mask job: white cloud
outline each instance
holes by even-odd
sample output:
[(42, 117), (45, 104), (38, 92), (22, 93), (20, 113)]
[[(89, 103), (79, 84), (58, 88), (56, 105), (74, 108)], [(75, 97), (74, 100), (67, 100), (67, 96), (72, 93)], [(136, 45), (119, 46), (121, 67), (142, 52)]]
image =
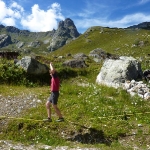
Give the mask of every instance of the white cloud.
[(7, 9), (6, 6), (4, 2), (0, 0), (0, 23), (3, 19), (3, 17), (4, 19), (7, 13)]
[(76, 26), (79, 28), (84, 29), (82, 30), (87, 29), (90, 27), (95, 26), (111, 27), (117, 27), (124, 28), (129, 27), (129, 26), (138, 24), (142, 22), (145, 22), (150, 21), (150, 15), (146, 15), (142, 13), (137, 13), (135, 14), (127, 15), (122, 18), (118, 20), (107, 20), (107, 18), (104, 18), (90, 19), (76, 20), (75, 23), (76, 21)]
[(115, 21), (110, 21), (109, 24), (110, 26), (123, 27), (127, 27), (131, 25), (136, 24), (143, 22), (150, 21), (150, 15), (146, 15), (142, 13), (137, 13), (135, 14), (127, 15), (122, 18), (122, 19)]
[(21, 17), (21, 12), (23, 12), (23, 8), (15, 2), (14, 2), (7, 7), (5, 3), (1, 0), (0, 1), (0, 23), (5, 25), (8, 26), (15, 26), (16, 24), (16, 19), (20, 19)]
[(27, 28), (31, 31), (37, 31), (35, 32), (42, 31), (49, 31), (55, 28), (57, 28), (57, 22), (58, 18), (60, 20), (64, 20), (64, 16), (61, 13), (61, 9), (59, 4), (57, 3), (53, 3), (50, 8), (46, 11), (40, 9), (39, 6), (40, 5), (35, 4), (32, 8), (32, 13), (21, 20), (21, 25), (22, 23), (23, 27)]
[(14, 18), (4, 18), (2, 22), (4, 24), (8, 26), (15, 26), (15, 22)]
[(24, 11), (23, 7), (22, 7), (15, 2), (13, 2), (10, 6), (10, 8), (16, 8), (22, 12)]
[(5, 0), (0, 0), (0, 23), (7, 26), (15, 26), (20, 23), (25, 29), (29, 29), (31, 31), (37, 31), (35, 32), (44, 31), (49, 31), (55, 28), (56, 30), (57, 26), (57, 20), (64, 20), (65, 17), (61, 14), (61, 9), (60, 4), (56, 3), (54, 3), (47, 9), (49, 10), (42, 10), (40, 9), (38, 4), (33, 5), (31, 9), (31, 14), (27, 15), (25, 15), (24, 10), (24, 8), (18, 4), (19, 3), (13, 1), (9, 6), (6, 6), (6, 3), (3, 1)]

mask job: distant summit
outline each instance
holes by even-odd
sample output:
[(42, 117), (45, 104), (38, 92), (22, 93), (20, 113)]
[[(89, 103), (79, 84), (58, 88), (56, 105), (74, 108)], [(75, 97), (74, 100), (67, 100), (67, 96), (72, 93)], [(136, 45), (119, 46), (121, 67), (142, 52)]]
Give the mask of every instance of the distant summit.
[(131, 29), (134, 28), (132, 29), (138, 28), (139, 29), (143, 29), (150, 30), (150, 22), (144, 22), (142, 23), (141, 23), (137, 25), (130, 26), (127, 28)]
[(48, 48), (49, 51), (53, 51), (61, 47), (71, 41), (75, 39), (80, 35), (78, 31), (77, 30), (76, 26), (75, 26), (73, 21), (69, 18), (66, 18), (64, 21), (60, 21), (58, 27), (58, 28), (54, 34), (50, 43), (50, 46)]

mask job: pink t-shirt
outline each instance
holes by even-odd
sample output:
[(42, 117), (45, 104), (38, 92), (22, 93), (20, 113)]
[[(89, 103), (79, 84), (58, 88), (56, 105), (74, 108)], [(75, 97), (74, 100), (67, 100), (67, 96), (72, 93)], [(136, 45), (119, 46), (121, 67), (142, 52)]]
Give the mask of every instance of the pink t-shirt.
[(50, 89), (52, 92), (57, 91), (59, 91), (59, 86), (60, 82), (58, 77), (54, 77), (54, 75), (51, 79), (51, 85)]

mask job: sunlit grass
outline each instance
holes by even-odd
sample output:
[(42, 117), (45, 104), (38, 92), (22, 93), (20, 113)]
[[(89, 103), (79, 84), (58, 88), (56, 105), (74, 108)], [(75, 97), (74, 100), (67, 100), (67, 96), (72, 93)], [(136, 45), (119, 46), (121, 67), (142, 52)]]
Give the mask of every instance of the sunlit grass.
[[(96, 78), (99, 72), (103, 62), (99, 63), (95, 63), (91, 58), (85, 61), (90, 67), (80, 69), (64, 68), (62, 66), (62, 62), (69, 58), (57, 59), (52, 56), (58, 56), (62, 55), (64, 56), (68, 53), (75, 54), (79, 52), (82, 52), (88, 55), (90, 51), (96, 48), (101, 48), (110, 53), (114, 54), (138, 57), (136, 58), (143, 57), (142, 68), (145, 69), (149, 67), (149, 64), (145, 62), (148, 58), (149, 50), (149, 45), (142, 47), (132, 47), (132, 44), (136, 44), (140, 40), (144, 41), (149, 40), (145, 33), (149, 34), (149, 31), (141, 30), (137, 30), (109, 29), (105, 28), (103, 33), (100, 34), (100, 27), (96, 27), (85, 35), (81, 35), (80, 37), (56, 51), (46, 56), (41, 56), (38, 61), (43, 61), (48, 65), (49, 60), (50, 61), (54, 62), (60, 76), (61, 82), (60, 95), (58, 105), (66, 121), (61, 123), (54, 122), (58, 118), (52, 107), (52, 115), (53, 123), (46, 123), (42, 122), (42, 119), (47, 117), (47, 111), (46, 113), (45, 103), (50, 94), (50, 90), (49, 86), (33, 85), (33, 87), (8, 85), (6, 84), (0, 85), (0, 95), (7, 97), (9, 95), (10, 97), (22, 95), (23, 93), (28, 94), (35, 94), (42, 102), (36, 107), (24, 111), (19, 116), (25, 119), (11, 119), (8, 126), (0, 135), (0, 139), (9, 139), (22, 142), (31, 143), (41, 143), (55, 146), (60, 145), (78, 145), (81, 147), (99, 147), (106, 150), (109, 149), (132, 149), (131, 147), (136, 143), (137, 147), (143, 147), (145, 150), (150, 140), (149, 136), (150, 134), (150, 113), (144, 113), (150, 111), (150, 102), (138, 97), (139, 96), (132, 97), (124, 90), (120, 88), (116, 89), (96, 84)], [(78, 135), (89, 138), (93, 136), (90, 130), (96, 130), (99, 136), (103, 136), (106, 141), (91, 143), (73, 141), (67, 140), (71, 137)], [(119, 139), (128, 140), (129, 145), (119, 143)], [(130, 140), (131, 136), (135, 140)], [(108, 145), (107, 140), (111, 141)], [(32, 119), (30, 121), (26, 119)]]
[[(1, 95), (3, 92), (4, 96), (9, 90), (11, 88), (15, 91), (17, 91), (17, 94), (21, 93), (22, 91), (27, 92), (37, 93), (42, 102), (37, 108), (32, 108), (24, 113), (23, 118), (34, 119), (30, 121), (22, 120), (17, 120), (10, 123), (9, 128), (6, 130), (10, 132), (5, 132), (0, 136), (7, 135), (7, 139), (12, 139), (17, 141), (33, 143), (41, 143), (52, 145), (67, 145), (70, 143), (65, 140), (61, 138), (63, 132), (68, 135), (73, 132), (84, 131), (86, 127), (87, 129), (94, 128), (97, 130), (102, 130), (107, 138), (108, 138), (115, 142), (120, 136), (124, 136), (132, 133), (132, 130), (137, 128), (140, 123), (145, 126), (148, 126), (150, 119), (149, 120), (150, 114), (142, 115), (136, 115), (136, 113), (149, 111), (150, 106), (148, 101), (144, 101), (140, 98), (136, 97), (131, 98), (129, 94), (122, 89), (118, 89), (110, 88), (105, 86), (101, 86), (91, 83), (88, 84), (88, 86), (81, 86), (77, 81), (72, 82), (72, 80), (67, 80), (62, 82), (61, 90), (60, 91), (59, 106), (64, 116), (66, 121), (62, 123), (56, 123), (55, 121), (57, 118), (53, 109), (52, 110), (53, 116), (52, 114), (53, 122), (51, 123), (46, 123), (34, 121), (35, 120), (41, 120), (47, 116), (46, 111), (45, 105), (46, 99), (49, 95), (49, 87), (45, 86), (44, 87), (26, 88), (25, 87), (19, 88), (16, 86), (9, 86), (5, 85), (3, 90), (1, 90)], [(133, 114), (132, 116), (128, 116), (128, 118), (125, 118), (124, 114)], [(85, 81), (80, 79), (80, 83)], [(137, 135), (142, 134), (141, 132), (138, 132)]]

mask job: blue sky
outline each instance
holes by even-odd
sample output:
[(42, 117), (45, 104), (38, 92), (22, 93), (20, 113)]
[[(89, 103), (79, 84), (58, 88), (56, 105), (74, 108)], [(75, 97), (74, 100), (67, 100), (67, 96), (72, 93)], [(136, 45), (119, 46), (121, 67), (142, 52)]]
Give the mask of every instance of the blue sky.
[(49, 31), (53, 30), (58, 28), (58, 22), (67, 18), (72, 19), (77, 29), (80, 33), (84, 33), (88, 28), (94, 26), (113, 27), (124, 28), (129, 26), (138, 24), (144, 22), (150, 22), (150, 0), (0, 0), (0, 24), (7, 26), (14, 26), (22, 30), (28, 30), (32, 32)]

